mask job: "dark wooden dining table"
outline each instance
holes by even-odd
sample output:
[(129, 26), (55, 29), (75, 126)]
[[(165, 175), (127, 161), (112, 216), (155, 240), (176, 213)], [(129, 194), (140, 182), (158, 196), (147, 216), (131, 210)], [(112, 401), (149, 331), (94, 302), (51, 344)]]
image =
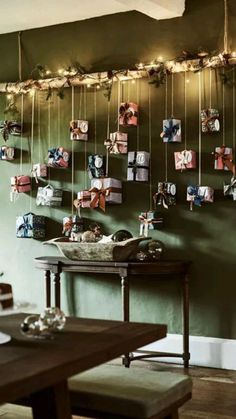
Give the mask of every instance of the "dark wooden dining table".
[(7, 343), (0, 345), (0, 403), (8, 402), (30, 396), (34, 419), (67, 419), (71, 418), (69, 395), (67, 384), (67, 379), (73, 375), (84, 371), (111, 360), (125, 353), (136, 349), (166, 336), (167, 329), (166, 325), (77, 318), (67, 318), (66, 326), (63, 331), (55, 333), (53, 339), (47, 340), (41, 340), (27, 337), (20, 332), (20, 325), (27, 314), (15, 314), (0, 317), (0, 331), (9, 334), (12, 339)]

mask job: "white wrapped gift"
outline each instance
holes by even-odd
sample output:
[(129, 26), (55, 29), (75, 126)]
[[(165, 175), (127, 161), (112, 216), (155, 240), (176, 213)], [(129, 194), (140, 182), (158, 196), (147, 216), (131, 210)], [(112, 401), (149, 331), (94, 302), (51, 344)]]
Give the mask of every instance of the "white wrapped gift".
[(47, 185), (47, 186), (38, 188), (36, 200), (36, 205), (38, 206), (42, 205), (43, 206), (56, 207), (60, 207), (62, 203), (62, 197), (63, 191), (60, 189), (56, 189), (52, 186), (51, 185)]
[(95, 179), (91, 179), (91, 202), (90, 207), (94, 208), (98, 206), (105, 211), (105, 203), (114, 204), (122, 204), (122, 183), (120, 180), (113, 178), (103, 178), (97, 179), (93, 178)]
[(149, 152), (143, 151), (130, 151), (132, 152), (128, 152), (128, 163), (127, 176), (127, 180), (132, 181), (144, 181), (142, 182), (148, 181), (149, 170), (150, 154)]

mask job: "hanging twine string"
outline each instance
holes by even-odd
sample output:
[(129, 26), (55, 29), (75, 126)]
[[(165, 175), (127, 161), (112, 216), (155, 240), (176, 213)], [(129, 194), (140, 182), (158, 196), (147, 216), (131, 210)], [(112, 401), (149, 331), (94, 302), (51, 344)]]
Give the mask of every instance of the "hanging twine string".
[[(84, 189), (86, 189), (87, 185), (87, 143), (85, 140), (84, 145)], [(83, 93), (84, 99), (84, 107), (83, 111), (85, 121), (87, 118), (87, 94), (86, 85), (84, 85), (84, 89)]]
[(184, 74), (184, 120), (185, 132), (184, 145), (185, 151), (187, 148), (187, 88), (186, 71)]
[(228, 1), (226, 0), (224, 0), (224, 53), (228, 53), (229, 52), (228, 45)]
[(80, 86), (79, 89), (79, 119), (81, 119), (82, 107), (82, 86)]
[[(140, 108), (140, 81), (141, 80), (137, 79), (136, 84), (136, 91), (137, 103)], [(140, 125), (138, 120), (137, 131), (137, 151), (139, 151), (140, 147)]]
[(211, 109), (212, 105), (212, 71), (213, 70), (209, 69), (209, 106)]
[(18, 71), (19, 81), (22, 81), (22, 53), (21, 36), (21, 32), (18, 32)]
[[(168, 145), (167, 141), (164, 145), (165, 149), (165, 182), (168, 182)], [(166, 78), (165, 89), (165, 117), (163, 118), (167, 119), (168, 117), (168, 78)]]
[[(71, 181), (72, 185), (71, 190), (71, 199), (72, 217), (74, 214), (74, 177), (75, 173), (74, 168), (74, 141), (72, 141), (72, 157), (71, 162), (72, 162)], [(72, 122), (74, 119), (74, 111), (75, 105), (74, 107), (75, 99), (74, 90), (74, 86), (71, 86), (71, 116)]]
[(152, 188), (152, 162), (151, 158), (152, 154), (152, 116), (151, 97), (151, 91), (150, 84), (148, 84), (148, 96), (149, 114), (149, 148), (150, 158), (149, 177), (149, 205), (150, 211), (152, 208), (153, 199)]
[(200, 186), (201, 184), (201, 154), (202, 142), (201, 125), (201, 112), (202, 100), (201, 96), (202, 94), (201, 90), (202, 90), (201, 76), (201, 72), (199, 72), (198, 75), (198, 81), (199, 99), (199, 177), (198, 182)]
[[(52, 147), (51, 146), (51, 102), (49, 98), (48, 103), (48, 148)], [(48, 176), (49, 182), (50, 184), (51, 176), (50, 178), (51, 173), (50, 166), (48, 168)]]
[[(225, 145), (225, 85), (226, 84), (222, 83), (222, 145)], [(223, 76), (225, 72), (225, 71), (224, 67), (223, 70)]]
[(94, 88), (94, 151), (96, 155), (97, 153), (97, 100), (96, 85)]
[(117, 91), (117, 103), (118, 101), (117, 106), (117, 130), (119, 133), (119, 111), (121, 103), (121, 84), (120, 80), (118, 80)]
[(171, 116), (173, 119), (174, 115), (174, 75), (172, 72), (171, 77), (172, 84), (171, 87)]
[(127, 84), (127, 102), (131, 101), (130, 100), (130, 82), (128, 79)]
[(235, 132), (236, 128), (235, 121), (235, 66), (233, 69), (233, 101), (233, 154), (234, 158), (233, 159), (235, 164), (236, 150), (235, 151), (236, 144), (236, 139)]
[(40, 98), (40, 94), (38, 91), (37, 98), (37, 107), (38, 105), (37, 111), (38, 109), (37, 116), (38, 134), (38, 147), (39, 159), (39, 163), (41, 163), (41, 154), (42, 156), (41, 149), (41, 109)]
[[(57, 100), (57, 124), (58, 140), (59, 144), (61, 144), (61, 132), (60, 128), (61, 112), (61, 100), (58, 95)], [(73, 141), (72, 142), (73, 144)]]
[[(37, 92), (33, 91), (32, 100), (32, 104), (31, 121), (31, 141), (30, 158), (30, 167), (32, 171), (33, 158), (34, 148), (34, 123), (35, 105), (35, 97), (36, 93)], [(29, 209), (31, 213), (32, 207), (32, 189), (31, 187), (30, 194)]]
[[(107, 105), (107, 134), (106, 132), (107, 136), (106, 138), (108, 139), (109, 138), (110, 130), (110, 100), (108, 100)], [(106, 152), (106, 170), (105, 174), (107, 178), (108, 175), (109, 167), (109, 151), (107, 147)]]
[(22, 174), (23, 168), (23, 133), (24, 115), (24, 96), (25, 95), (21, 94), (21, 118), (20, 116), (21, 124), (21, 128), (20, 145), (20, 174)]

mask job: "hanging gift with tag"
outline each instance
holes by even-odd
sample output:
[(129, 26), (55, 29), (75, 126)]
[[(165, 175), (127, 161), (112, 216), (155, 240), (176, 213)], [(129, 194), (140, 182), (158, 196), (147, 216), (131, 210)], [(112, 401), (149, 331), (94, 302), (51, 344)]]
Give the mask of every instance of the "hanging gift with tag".
[(150, 153), (145, 151), (134, 151), (128, 153), (128, 159), (127, 180), (130, 181), (137, 181), (144, 182), (148, 181), (149, 175)]
[(91, 192), (88, 190), (82, 190), (77, 193), (77, 199), (73, 200), (75, 208), (79, 210), (81, 208), (90, 208), (91, 198)]
[(235, 172), (235, 166), (233, 162), (233, 157), (232, 148), (223, 145), (215, 148), (214, 157), (214, 169), (217, 170), (223, 170)]
[(224, 195), (227, 196), (232, 196), (234, 202), (235, 200), (236, 202), (236, 179), (234, 175), (231, 179), (229, 184), (224, 183), (223, 190)]
[(110, 133), (110, 138), (106, 140), (105, 140), (104, 144), (110, 154), (127, 154), (127, 146), (128, 134), (126, 133), (121, 132), (117, 131), (118, 132)]
[(84, 219), (81, 217), (77, 215), (73, 215), (69, 216), (63, 217), (63, 227), (62, 234), (67, 237), (71, 237), (71, 233), (78, 233), (83, 232), (84, 228)]
[(16, 217), (16, 236), (19, 238), (23, 238), (44, 239), (45, 237), (45, 217), (40, 215), (36, 215), (30, 212), (26, 214), (25, 215)]
[(47, 186), (38, 188), (36, 199), (36, 205), (38, 206), (42, 205), (43, 206), (56, 207), (60, 207), (62, 204), (62, 200), (63, 192), (61, 189), (57, 189), (55, 188), (51, 185), (47, 185)]
[(218, 132), (220, 131), (219, 110), (212, 108), (208, 108), (206, 109), (201, 110), (201, 123), (202, 131), (203, 133)]
[(69, 152), (62, 147), (58, 147), (58, 148), (53, 147), (48, 149), (48, 166), (55, 168), (64, 168), (64, 169), (68, 168), (70, 156), (70, 152)]
[(184, 150), (182, 151), (174, 152), (175, 168), (177, 170), (181, 170), (181, 171), (189, 169), (195, 169), (196, 167), (196, 152), (192, 150)]
[(6, 161), (14, 160), (14, 155), (15, 151), (14, 147), (11, 147), (3, 146), (1, 147), (0, 148), (0, 159), (3, 160), (8, 160)]
[(90, 178), (100, 178), (105, 176), (105, 167), (104, 156), (100, 154), (93, 154), (88, 156), (88, 170)]
[(190, 210), (194, 209), (193, 208), (193, 205), (201, 207), (202, 203), (213, 203), (214, 201), (214, 189), (211, 187), (207, 186), (189, 185), (187, 188), (187, 201), (190, 202)]
[(164, 143), (181, 142), (181, 120), (172, 118), (167, 119), (163, 120), (163, 130), (160, 135), (160, 136), (163, 140)]
[(31, 191), (31, 180), (29, 176), (19, 175), (20, 176), (15, 176), (11, 177), (11, 190), (10, 197), (11, 201), (14, 201), (18, 194), (21, 193), (25, 193)]
[(6, 121), (0, 121), (0, 131), (4, 141), (6, 141), (8, 140), (10, 135), (16, 136), (20, 136), (22, 132), (22, 126), (20, 122), (18, 121), (10, 121), (4, 120)]
[(70, 139), (78, 141), (78, 140), (83, 141), (87, 141), (88, 139), (88, 121), (84, 120), (74, 120), (70, 121)]
[(119, 124), (125, 126), (137, 126), (138, 124), (138, 106), (136, 103), (132, 102), (122, 102), (119, 109)]
[(162, 205), (166, 210), (170, 206), (172, 206), (176, 204), (176, 184), (171, 182), (158, 182), (158, 188), (157, 192), (153, 195), (153, 198), (155, 206), (160, 206)]
[(161, 228), (163, 225), (163, 217), (159, 215), (157, 211), (149, 210), (151, 211), (141, 212), (139, 216), (140, 226), (140, 236), (143, 236), (148, 237), (148, 234), (149, 230), (155, 230)]
[(106, 203), (111, 204), (122, 204), (122, 183), (120, 180), (113, 178), (104, 178), (102, 179), (91, 179), (91, 190), (90, 188), (91, 195), (91, 199), (90, 208), (94, 208), (98, 207), (104, 211), (105, 209)]

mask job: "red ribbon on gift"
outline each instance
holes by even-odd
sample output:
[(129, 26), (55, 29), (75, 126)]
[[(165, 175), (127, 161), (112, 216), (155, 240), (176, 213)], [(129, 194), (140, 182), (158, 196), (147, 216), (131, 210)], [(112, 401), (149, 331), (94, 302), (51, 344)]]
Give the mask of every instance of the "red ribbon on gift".
[(99, 207), (99, 208), (103, 210), (105, 212), (106, 201), (106, 197), (112, 192), (119, 193), (121, 193), (121, 188), (112, 187), (104, 188), (99, 189), (95, 187), (94, 187), (89, 190), (91, 192), (95, 192), (95, 195), (90, 204), (90, 207), (93, 208), (97, 207), (97, 203)]
[(146, 215), (139, 215), (139, 219), (142, 224), (140, 230), (140, 234), (141, 236), (142, 227), (144, 227), (144, 236), (147, 237), (148, 235), (148, 228), (150, 224), (158, 224), (163, 222), (163, 219), (161, 218), (152, 218), (148, 219), (147, 217), (147, 213), (144, 214)]
[(233, 162), (233, 158), (232, 153), (228, 154), (225, 154), (225, 150), (226, 146), (224, 145), (222, 145), (219, 152), (214, 152), (215, 160), (217, 160), (217, 167), (219, 170), (223, 170), (225, 165), (233, 174), (235, 174), (235, 166)]

